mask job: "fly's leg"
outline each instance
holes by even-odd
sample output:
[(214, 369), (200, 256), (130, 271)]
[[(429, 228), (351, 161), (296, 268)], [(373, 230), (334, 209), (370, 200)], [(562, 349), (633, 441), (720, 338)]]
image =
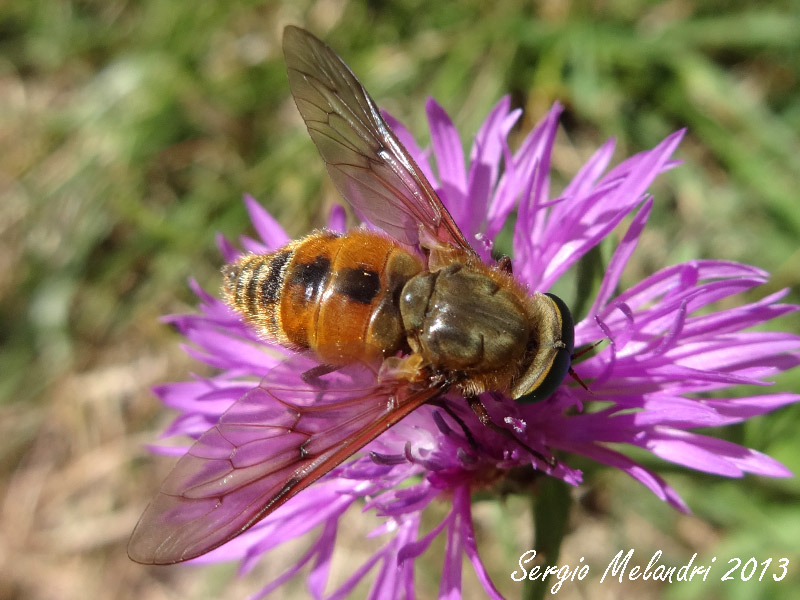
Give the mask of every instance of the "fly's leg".
[(457, 415), (447, 403), (446, 399), (440, 398), (432, 403), (441, 408), (460, 426), (471, 448), (477, 451), (481, 449), (480, 445), (474, 437), (464, 421)]
[(543, 462), (551, 468), (555, 468), (557, 464), (555, 459), (552, 455), (546, 456), (526, 444), (507, 429), (500, 426), (493, 422), (485, 407), (480, 400), (478, 396), (468, 396), (467, 399), (470, 407), (482, 424), (488, 427), (494, 431), (515, 442), (521, 446), (535, 457)]

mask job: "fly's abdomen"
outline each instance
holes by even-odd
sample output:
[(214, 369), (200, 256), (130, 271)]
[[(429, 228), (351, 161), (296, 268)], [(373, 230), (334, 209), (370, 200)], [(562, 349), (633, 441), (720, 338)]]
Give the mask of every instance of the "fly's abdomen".
[(274, 253), (266, 255), (246, 255), (225, 269), (224, 295), (227, 303), (266, 339), (297, 350), (311, 349), (327, 364), (341, 364), (361, 359), (366, 360), (395, 353), (405, 340), (398, 304), (399, 294), (408, 279), (423, 269), (420, 261), (383, 236), (358, 230), (343, 236), (324, 230), (288, 244)]

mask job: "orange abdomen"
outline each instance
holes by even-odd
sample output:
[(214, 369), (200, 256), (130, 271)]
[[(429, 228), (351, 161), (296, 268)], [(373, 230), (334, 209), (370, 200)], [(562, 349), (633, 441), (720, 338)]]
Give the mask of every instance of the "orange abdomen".
[(423, 268), (420, 260), (381, 235), (357, 229), (345, 235), (323, 230), (288, 244), (274, 253), (266, 255), (246, 255), (225, 269), (224, 297), (229, 305), (238, 312), (267, 339), (294, 349), (309, 349), (315, 352), (323, 363), (338, 365), (360, 359), (370, 359), (394, 354), (406, 342), (397, 299), (405, 283)]

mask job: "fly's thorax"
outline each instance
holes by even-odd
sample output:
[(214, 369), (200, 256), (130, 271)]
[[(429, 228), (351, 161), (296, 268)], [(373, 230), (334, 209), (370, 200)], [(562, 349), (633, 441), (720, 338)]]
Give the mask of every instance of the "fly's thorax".
[[(511, 289), (504, 285), (504, 278), (490, 272), (488, 267), (479, 268), (468, 264), (452, 264), (437, 271), (423, 273), (413, 278), (405, 285), (400, 300), (400, 309), (412, 349), (421, 354), (428, 363), (441, 370), (465, 372), (469, 374), (492, 373), (507, 373), (524, 356), (528, 343), (528, 331), (524, 301)], [(512, 375), (506, 375), (506, 384)]]

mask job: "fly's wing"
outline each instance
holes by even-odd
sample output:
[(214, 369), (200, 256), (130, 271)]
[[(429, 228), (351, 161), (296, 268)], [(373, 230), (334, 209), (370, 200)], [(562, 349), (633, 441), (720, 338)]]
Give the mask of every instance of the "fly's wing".
[(471, 256), (477, 256), (428, 181), (381, 115), (374, 101), (349, 68), (331, 48), (305, 30), (290, 25), (284, 31), (283, 45), (291, 91), (299, 110), (337, 188), (359, 214), (398, 241), (410, 246), (428, 245), (432, 242), (456, 247)]
[(128, 554), (135, 561), (146, 564), (170, 564), (195, 558), (225, 543), (255, 524), (296, 494), (324, 475), (412, 411), (441, 392), (441, 387), (422, 385), (415, 387), (404, 381), (377, 383), (374, 372), (361, 365), (354, 365), (320, 378), (303, 378), (302, 371), (290, 359), (267, 376), (261, 385), (241, 397), (220, 419), (218, 424), (202, 435), (176, 465), (140, 519), (129, 542)]

